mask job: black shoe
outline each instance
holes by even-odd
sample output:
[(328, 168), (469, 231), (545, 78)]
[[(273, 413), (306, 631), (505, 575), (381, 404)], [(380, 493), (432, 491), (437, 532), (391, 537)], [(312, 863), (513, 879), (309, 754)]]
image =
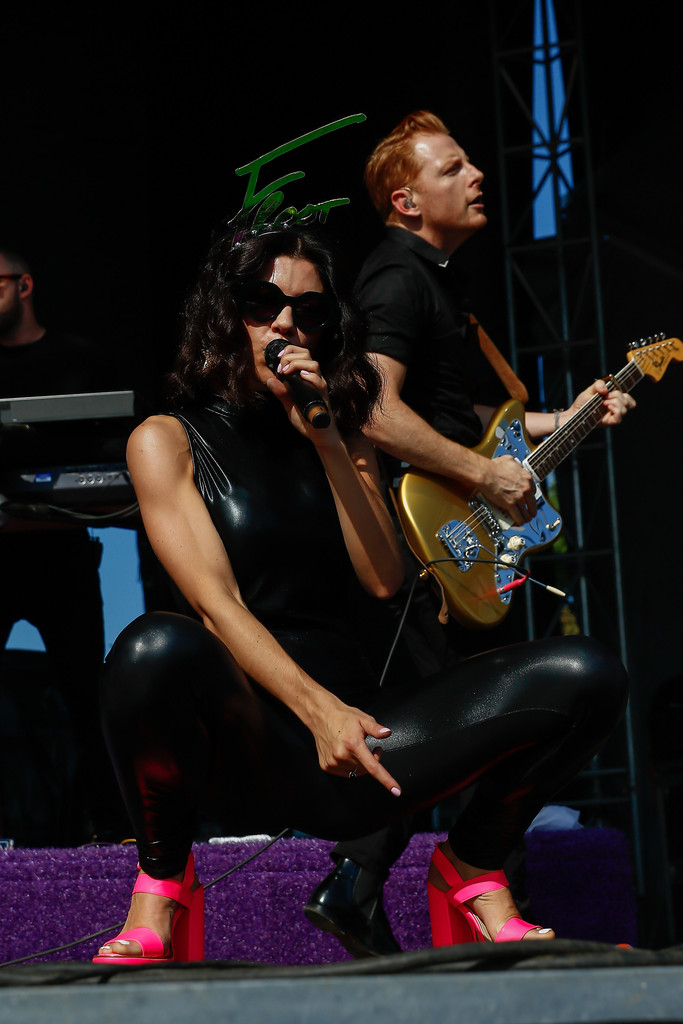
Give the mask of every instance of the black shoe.
[(401, 948), (394, 936), (384, 910), (382, 901), (383, 879), (345, 857), (330, 874), (318, 885), (304, 909), (305, 916), (320, 930), (333, 934), (355, 958), (387, 955), (400, 952)]

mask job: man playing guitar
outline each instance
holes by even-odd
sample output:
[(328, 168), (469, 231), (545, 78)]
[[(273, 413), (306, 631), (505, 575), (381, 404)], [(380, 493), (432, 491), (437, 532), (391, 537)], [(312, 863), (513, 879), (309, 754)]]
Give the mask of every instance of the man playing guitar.
[[(530, 474), (510, 454), (491, 459), (473, 451), (496, 406), (479, 403), (474, 381), (494, 377), (471, 324), (462, 284), (448, 262), (463, 243), (487, 224), (482, 189), (483, 176), (437, 116), (420, 110), (408, 116), (377, 146), (366, 163), (365, 182), (371, 199), (387, 228), (385, 237), (366, 259), (356, 285), (360, 302), (369, 317), (368, 349), (386, 379), (382, 405), (367, 433), (377, 447), (393, 459), (452, 480), (484, 496), (519, 525), (531, 520), (536, 512), (536, 485)], [(400, 824), (361, 840), (340, 844), (331, 852), (338, 868), (319, 885), (306, 907), (307, 916), (320, 927), (332, 932), (356, 956), (378, 955), (398, 949), (382, 908), (381, 890), (390, 868), (406, 846), (410, 832)], [(575, 398), (570, 408), (557, 412), (524, 412), (525, 427), (530, 439), (541, 439), (573, 416), (595, 394), (604, 396), (601, 424), (615, 426), (635, 404), (632, 397), (598, 380)], [(471, 637), (483, 634), (469, 634), (466, 654), (478, 650)], [(424, 648), (438, 647), (429, 637)], [(491, 637), (484, 634), (486, 648), (492, 646)], [(425, 674), (437, 666), (424, 664)], [(466, 648), (458, 643), (459, 657)]]

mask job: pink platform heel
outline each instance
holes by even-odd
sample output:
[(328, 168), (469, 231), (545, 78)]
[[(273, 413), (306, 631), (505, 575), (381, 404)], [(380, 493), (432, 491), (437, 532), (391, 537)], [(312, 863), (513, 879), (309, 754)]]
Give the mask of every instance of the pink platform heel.
[(199, 961), (204, 959), (204, 889), (201, 885), (193, 891), (191, 887), (195, 876), (194, 857), (190, 852), (182, 882), (174, 879), (155, 879), (140, 870), (132, 892), (150, 893), (172, 899), (179, 904), (174, 916), (169, 950), (165, 952), (161, 938), (151, 929), (146, 927), (133, 928), (120, 933), (111, 942), (122, 940), (138, 942), (142, 955), (128, 956), (116, 954), (99, 954), (93, 957), (93, 963), (140, 964), (155, 962), (164, 963), (186, 961)]
[(486, 873), (465, 881), (437, 845), (433, 855), (432, 862), (450, 888), (446, 893), (428, 882), (428, 895), (433, 947), (472, 942), (511, 941), (522, 939), (529, 931), (538, 930), (538, 926), (524, 921), (518, 917), (508, 920), (493, 941), (480, 918), (466, 905), (466, 901), (494, 890), (509, 887), (503, 870)]

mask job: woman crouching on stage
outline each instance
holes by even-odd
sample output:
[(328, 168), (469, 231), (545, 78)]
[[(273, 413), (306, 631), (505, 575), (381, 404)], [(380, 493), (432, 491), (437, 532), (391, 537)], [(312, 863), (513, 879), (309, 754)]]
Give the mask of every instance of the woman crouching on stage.
[[(374, 450), (362, 433), (380, 393), (381, 383), (363, 353), (363, 329), (329, 243), (308, 228), (265, 230), (233, 246), (227, 238), (214, 243), (186, 309), (184, 338), (171, 382), (171, 414), (150, 417), (129, 438), (128, 461), (146, 531), (159, 559), (199, 617), (167, 613), (144, 614), (122, 631), (107, 660), (102, 695), (105, 734), (137, 840), (140, 869), (123, 933), (102, 946), (95, 961), (121, 964), (203, 958), (203, 891), (195, 873), (191, 846), (198, 815), (216, 807), (234, 835), (295, 829), (327, 839), (362, 836), (476, 781), (473, 797), (431, 862), (428, 886), (434, 942), (553, 938), (553, 931), (520, 920), (500, 867), (544, 803), (585, 765), (611, 732), (626, 704), (624, 668), (606, 649), (585, 637), (558, 638), (517, 645), (471, 659), (411, 690), (382, 690), (354, 639), (345, 595), (351, 574), (377, 599), (394, 595), (403, 577), (402, 557), (382, 496)], [(310, 424), (292, 398), (293, 374), (330, 410), (321, 427)]]

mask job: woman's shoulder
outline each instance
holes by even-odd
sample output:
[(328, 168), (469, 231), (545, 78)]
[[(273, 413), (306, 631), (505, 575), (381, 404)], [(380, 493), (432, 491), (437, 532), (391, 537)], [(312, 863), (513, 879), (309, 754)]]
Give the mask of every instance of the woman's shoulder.
[(157, 460), (164, 456), (175, 457), (188, 450), (188, 438), (180, 421), (172, 415), (164, 414), (155, 414), (142, 421), (133, 431), (128, 439), (127, 456), (129, 463), (132, 457), (144, 460), (150, 458)]
[(181, 422), (172, 414), (161, 413), (149, 416), (134, 429), (130, 436), (140, 442), (153, 442), (182, 436), (184, 432)]

